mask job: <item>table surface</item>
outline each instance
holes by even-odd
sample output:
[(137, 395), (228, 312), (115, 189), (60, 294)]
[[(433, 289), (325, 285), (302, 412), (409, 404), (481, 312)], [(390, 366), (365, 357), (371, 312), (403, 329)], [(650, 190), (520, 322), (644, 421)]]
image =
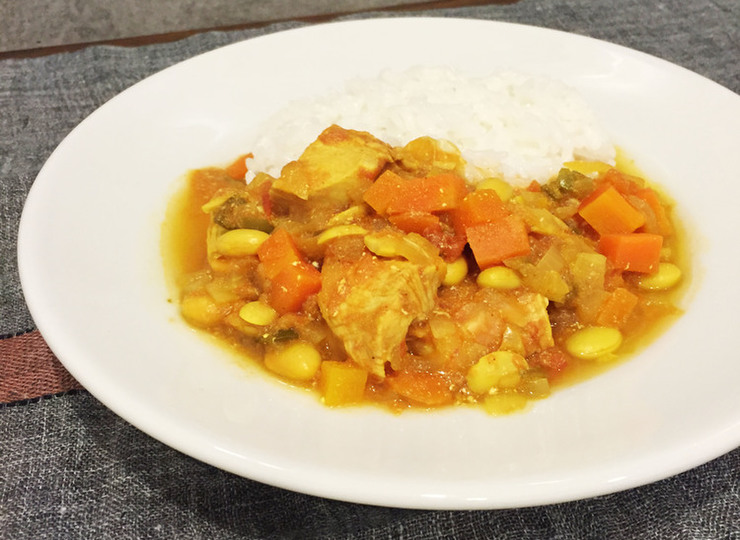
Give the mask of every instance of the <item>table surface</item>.
[(558, 29), (621, 44), (672, 61), (740, 94), (740, 3), (736, 0), (699, 0), (692, 2), (628, 0), (522, 0), (518, 2), (347, 0), (295, 4), (280, 0), (241, 3), (228, 0), (206, 3), (171, 0), (158, 3), (156, 13), (136, 0), (75, 2), (64, 0), (18, 2), (0, 1), (0, 209), (0, 538), (307, 538), (602, 538), (607, 537), (740, 538), (740, 449), (690, 471), (650, 485), (596, 498), (534, 508), (482, 511), (421, 511), (358, 505), (290, 492), (226, 473), (171, 450), (123, 421), (83, 389), (61, 366), (38, 333), (22, 298), (15, 254), (18, 223), (26, 195), (44, 161), (72, 128), (111, 97), (148, 75), (201, 52), (241, 40), (330, 19), (429, 15), (505, 21)]

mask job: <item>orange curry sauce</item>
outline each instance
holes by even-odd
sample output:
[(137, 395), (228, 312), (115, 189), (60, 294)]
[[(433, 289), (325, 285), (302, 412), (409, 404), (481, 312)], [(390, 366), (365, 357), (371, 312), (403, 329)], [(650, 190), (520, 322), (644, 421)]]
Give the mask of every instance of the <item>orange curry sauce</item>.
[(216, 336), (285, 381), (314, 389), (327, 406), (375, 402), (395, 410), (477, 403), (496, 415), (522, 409), (532, 400), (548, 397), (553, 387), (592, 375), (644, 345), (681, 312), (676, 305), (687, 278), (679, 231), (668, 200), (626, 166), (587, 162), (568, 162), (552, 180), (519, 188), (493, 177), (473, 185), (465, 180), (465, 164), (455, 147), (423, 136), (402, 147), (392, 147), (366, 133), (331, 126), (276, 178), (260, 173), (247, 184), (243, 155), (227, 168), (212, 167), (190, 172), (184, 190), (172, 205), (164, 228), (165, 262), (175, 281), (181, 313), (189, 324)]

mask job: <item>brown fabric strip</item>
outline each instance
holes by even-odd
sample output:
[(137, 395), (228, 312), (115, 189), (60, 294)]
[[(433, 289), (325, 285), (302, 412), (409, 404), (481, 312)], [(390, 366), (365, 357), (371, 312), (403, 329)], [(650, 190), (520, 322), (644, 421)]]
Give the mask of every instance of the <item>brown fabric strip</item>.
[(82, 387), (57, 359), (49, 348), (39, 332), (35, 331), (29, 333), (0, 340), (0, 404), (26, 400), (76, 389), (82, 389)]

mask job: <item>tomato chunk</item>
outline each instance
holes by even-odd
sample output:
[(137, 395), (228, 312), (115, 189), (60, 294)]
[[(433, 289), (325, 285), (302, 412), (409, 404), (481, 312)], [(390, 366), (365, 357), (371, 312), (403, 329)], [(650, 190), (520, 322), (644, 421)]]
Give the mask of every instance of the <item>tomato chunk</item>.
[(413, 372), (401, 371), (387, 377), (387, 380), (391, 388), (400, 395), (417, 404), (428, 406), (439, 406), (451, 404), (454, 400), (454, 395), (449, 386), (449, 382), (444, 376), (439, 373), (431, 372)]
[(253, 154), (249, 153), (240, 156), (231, 163), (225, 170), (228, 175), (236, 180), (244, 180), (247, 172), (246, 159), (253, 157)]
[[(649, 188), (638, 190), (636, 196), (640, 198), (646, 202), (654, 213), (658, 230), (656, 232), (664, 236), (670, 236), (674, 231), (666, 210), (655, 191)], [(653, 231), (645, 231), (649, 233)]]

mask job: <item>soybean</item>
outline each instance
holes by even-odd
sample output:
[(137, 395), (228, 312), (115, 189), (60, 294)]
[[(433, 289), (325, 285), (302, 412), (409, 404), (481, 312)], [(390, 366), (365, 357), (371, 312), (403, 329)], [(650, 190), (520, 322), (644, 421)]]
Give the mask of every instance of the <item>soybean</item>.
[(526, 360), (520, 355), (511, 351), (499, 350), (484, 356), (468, 370), (466, 378), (468, 388), (475, 393), (482, 394), (488, 393), (492, 388), (515, 388), (521, 380), (521, 371), (529, 368)]
[(376, 255), (380, 257), (390, 258), (401, 257), (413, 263), (422, 265), (435, 264), (438, 259), (437, 255), (437, 251), (431, 243), (420, 235), (413, 233), (402, 235), (386, 232), (365, 234), (364, 239), (365, 246)]
[(259, 301), (255, 301), (245, 304), (239, 311), (239, 317), (246, 322), (258, 326), (266, 326), (272, 323), (277, 317), (277, 313), (273, 308), (266, 304)]
[(181, 301), (180, 308), (182, 316), (193, 325), (206, 328), (218, 324), (222, 319), (224, 314), (220, 306), (208, 295), (201, 294), (199, 295), (187, 296)]
[(468, 265), (466, 260), (464, 257), (460, 257), (455, 260), (447, 264), (445, 276), (442, 283), (447, 286), (457, 285), (457, 284), (461, 283), (468, 273)]
[(675, 286), (681, 279), (682, 273), (679, 267), (672, 263), (663, 262), (659, 264), (657, 271), (655, 273), (643, 276), (638, 279), (638, 287), (644, 290), (653, 291), (658, 291), (667, 290)]
[(306, 342), (298, 341), (282, 347), (268, 348), (265, 354), (264, 361), (266, 367), (277, 374), (289, 379), (300, 381), (308, 381), (315, 377), (321, 365), (321, 356), (318, 350)]
[(216, 239), (215, 248), (217, 252), (223, 255), (235, 257), (253, 255), (255, 255), (262, 244), (270, 235), (266, 232), (255, 229), (234, 229), (228, 231), (221, 235)]
[(328, 225), (333, 226), (349, 224), (354, 220), (364, 217), (367, 212), (364, 206), (358, 206), (352, 206), (341, 212), (331, 217), (328, 221)]
[(366, 234), (368, 231), (359, 225), (353, 224), (347, 225), (338, 225), (325, 230), (317, 237), (317, 244), (320, 245), (324, 244), (329, 241), (340, 237)]
[(616, 351), (622, 344), (622, 334), (618, 329), (609, 327), (592, 326), (581, 329), (570, 336), (566, 341), (566, 349), (572, 356), (584, 359), (593, 360), (607, 357)]
[(494, 266), (481, 271), (477, 278), (477, 284), (481, 287), (502, 290), (508, 290), (515, 289), (521, 286), (522, 282), (517, 273), (513, 270), (504, 266)]

